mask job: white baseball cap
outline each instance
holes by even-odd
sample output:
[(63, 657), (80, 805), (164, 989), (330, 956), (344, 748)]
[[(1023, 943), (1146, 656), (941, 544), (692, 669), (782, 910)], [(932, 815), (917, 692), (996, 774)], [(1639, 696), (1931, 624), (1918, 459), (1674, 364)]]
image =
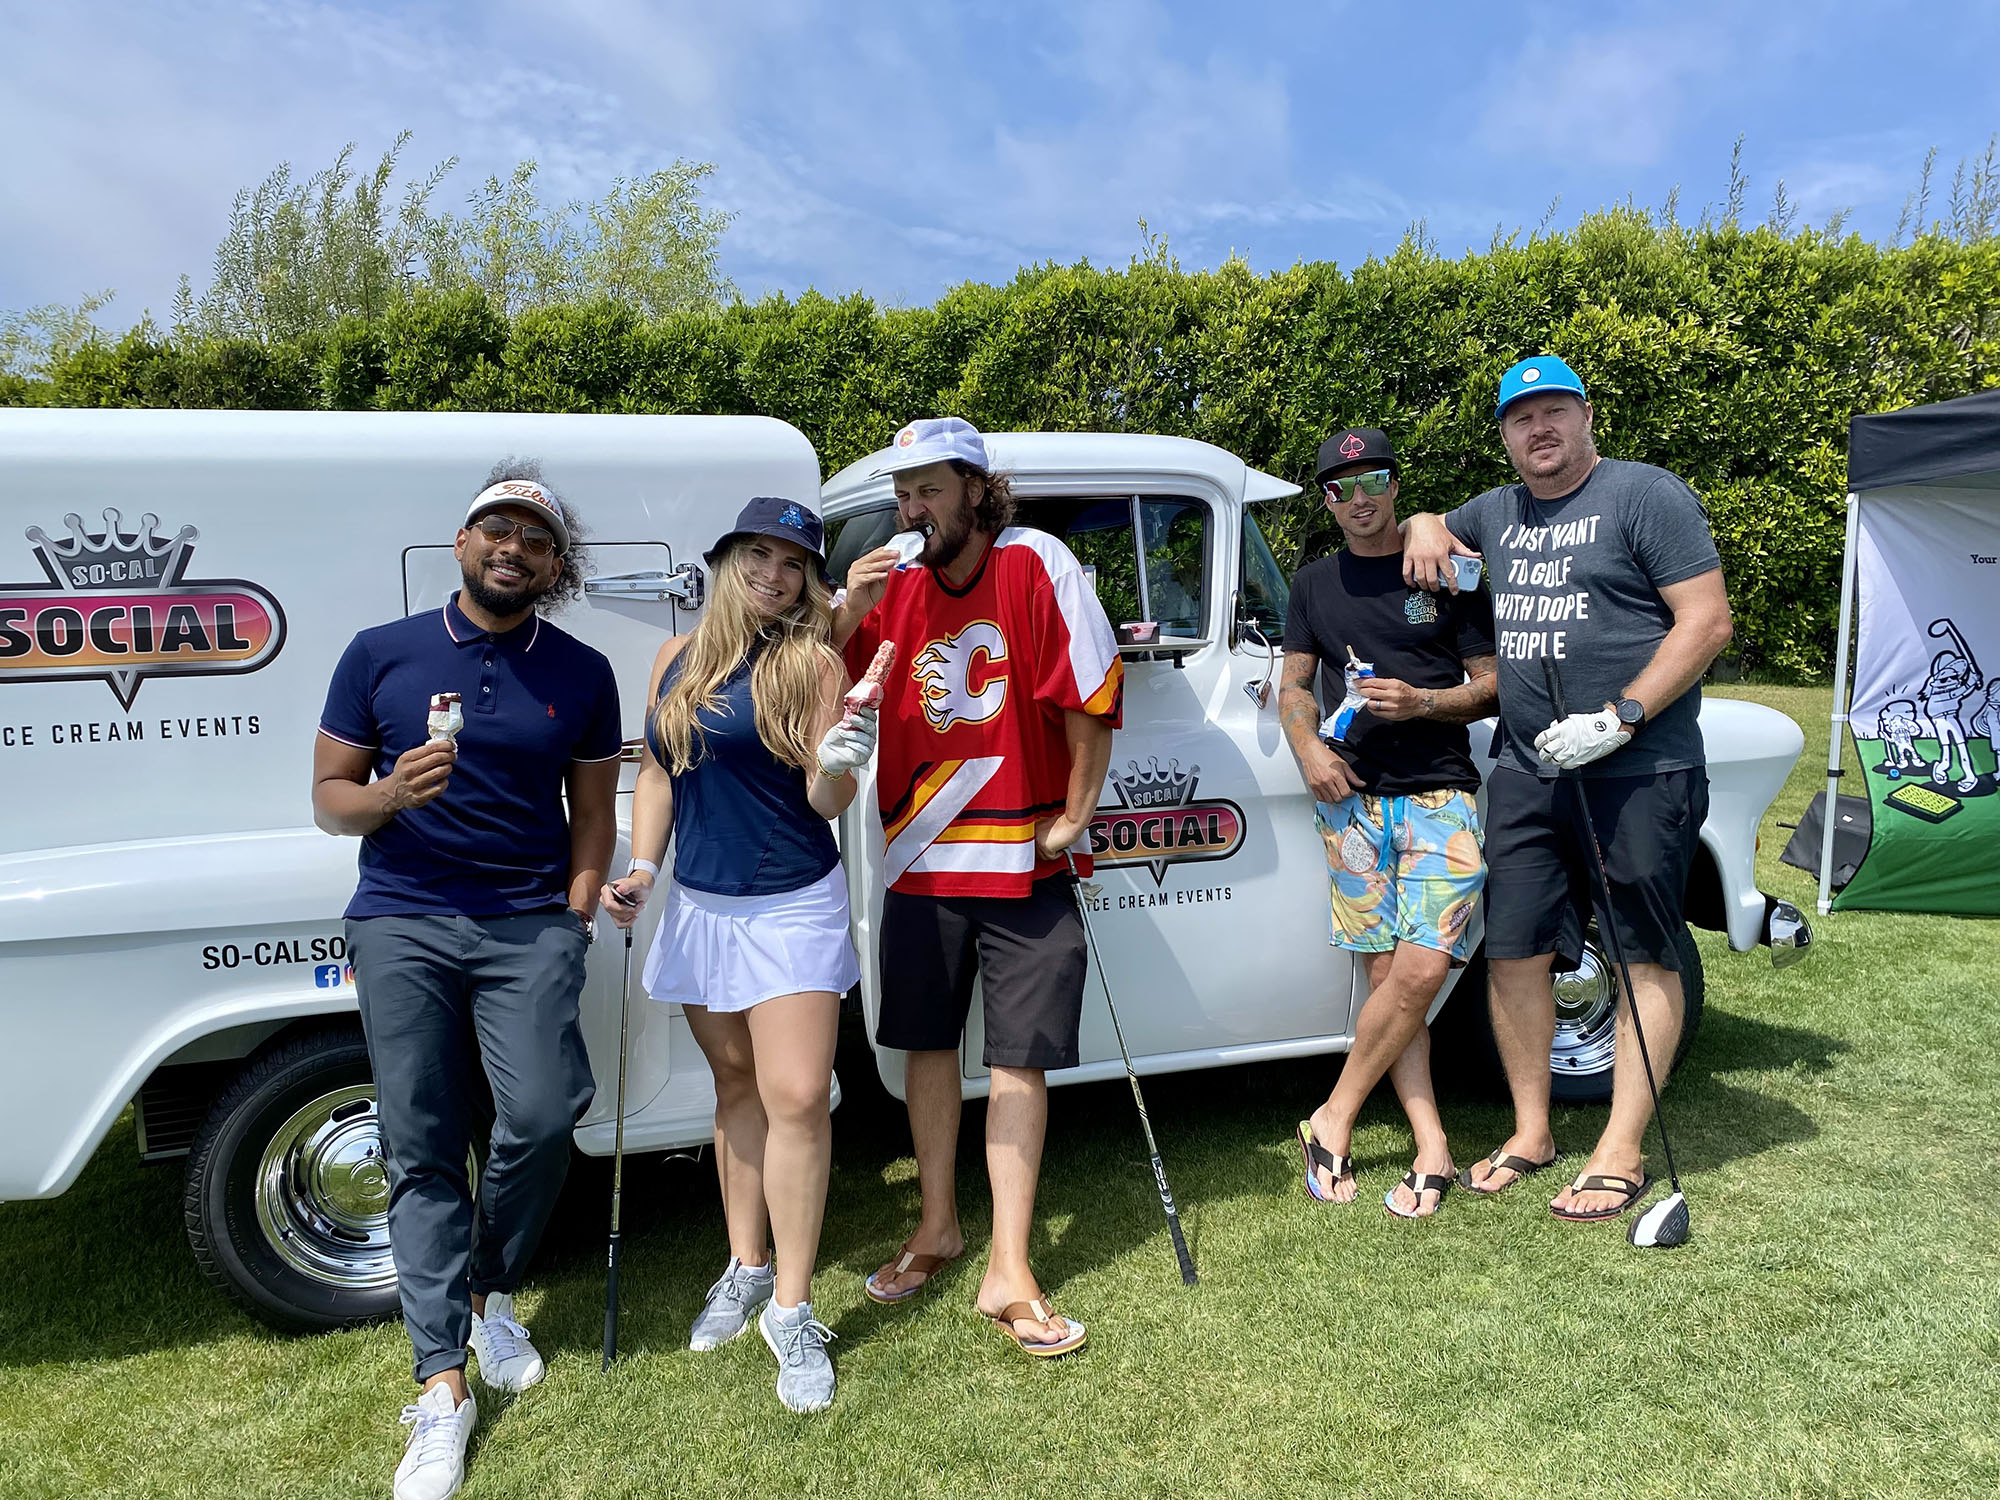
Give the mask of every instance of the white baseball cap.
[(529, 479), (507, 479), (499, 482), (482, 491), (470, 505), (463, 526), (470, 528), (483, 514), (507, 506), (519, 506), (534, 514), (554, 534), (557, 553), (568, 553), (571, 540), (559, 506), (551, 493), (541, 484)]
[(909, 470), (944, 461), (957, 460), (967, 463), (984, 473), (991, 470), (982, 436), (970, 423), (955, 417), (917, 419), (899, 430), (892, 441), (886, 461), (871, 473), (871, 478)]

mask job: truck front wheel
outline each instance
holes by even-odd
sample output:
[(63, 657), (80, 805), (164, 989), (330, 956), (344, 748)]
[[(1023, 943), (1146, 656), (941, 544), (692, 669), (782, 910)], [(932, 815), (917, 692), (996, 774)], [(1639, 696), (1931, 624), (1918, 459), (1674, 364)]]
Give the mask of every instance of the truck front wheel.
[[(1555, 975), (1556, 1031), (1550, 1058), (1552, 1100), (1573, 1103), (1605, 1102), (1611, 1098), (1617, 1010), (1622, 1006), (1615, 967), (1594, 920), (1588, 928), (1580, 966), (1572, 973)], [(1704, 983), (1700, 953), (1690, 932), (1681, 930), (1677, 944), (1684, 998), (1683, 1024), (1678, 1046), (1665, 1071), (1668, 1076), (1686, 1055), (1702, 1020)]]
[(322, 1028), (289, 1037), (250, 1062), (217, 1100), (191, 1146), (184, 1198), (185, 1226), (197, 1263), (208, 1279), (259, 1320), (289, 1331), (322, 1331), (378, 1320), (398, 1311), (397, 1281), (387, 1233), (388, 1170), (376, 1120), (372, 1072), (358, 1027)]

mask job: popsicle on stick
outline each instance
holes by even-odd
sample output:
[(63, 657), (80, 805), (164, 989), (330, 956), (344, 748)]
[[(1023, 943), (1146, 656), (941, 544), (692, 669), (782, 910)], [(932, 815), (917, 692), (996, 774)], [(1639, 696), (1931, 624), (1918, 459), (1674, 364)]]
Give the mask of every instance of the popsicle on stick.
[(894, 642), (885, 640), (881, 644), (863, 676), (845, 695), (844, 702), (847, 711), (844, 722), (851, 722), (855, 712), (863, 708), (879, 709), (884, 697), (886, 680), (895, 663), (898, 650)]

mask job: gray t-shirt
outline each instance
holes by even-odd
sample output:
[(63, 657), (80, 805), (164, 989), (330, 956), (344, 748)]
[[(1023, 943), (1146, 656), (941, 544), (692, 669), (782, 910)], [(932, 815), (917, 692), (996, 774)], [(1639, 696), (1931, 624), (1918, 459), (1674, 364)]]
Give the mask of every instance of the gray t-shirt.
[[(1704, 508), (1684, 480), (1656, 466), (1602, 458), (1579, 488), (1555, 500), (1537, 501), (1522, 483), (1503, 485), (1479, 495), (1443, 517), (1453, 534), (1483, 555), (1494, 604), (1501, 725), (1499, 764), (1547, 775), (1533, 748), (1533, 740), (1556, 717), (1545, 679), (1544, 656), (1556, 659), (1569, 711), (1583, 713), (1618, 699), (1654, 656), (1673, 619), (1658, 590), (1720, 567)], [(1698, 722), (1699, 685), (1648, 718), (1629, 745), (1584, 768), (1585, 777), (1645, 775), (1706, 764)]]

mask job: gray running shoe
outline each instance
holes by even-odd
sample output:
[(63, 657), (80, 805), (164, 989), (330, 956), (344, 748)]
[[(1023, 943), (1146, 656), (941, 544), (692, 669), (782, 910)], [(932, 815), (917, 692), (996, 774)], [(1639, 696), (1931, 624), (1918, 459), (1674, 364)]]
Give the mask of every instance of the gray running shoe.
[(720, 1279), (709, 1289), (704, 1307), (693, 1324), (689, 1346), (691, 1351), (707, 1352), (729, 1342), (743, 1333), (756, 1310), (771, 1299), (774, 1291), (774, 1267), (769, 1263), (760, 1267), (744, 1267), (739, 1258), (732, 1257)]
[(781, 1403), (796, 1413), (820, 1412), (831, 1405), (835, 1388), (835, 1371), (825, 1346), (836, 1335), (813, 1317), (810, 1302), (800, 1304), (789, 1316), (780, 1315), (774, 1303), (766, 1307), (758, 1318), (759, 1331), (780, 1365), (776, 1388)]

